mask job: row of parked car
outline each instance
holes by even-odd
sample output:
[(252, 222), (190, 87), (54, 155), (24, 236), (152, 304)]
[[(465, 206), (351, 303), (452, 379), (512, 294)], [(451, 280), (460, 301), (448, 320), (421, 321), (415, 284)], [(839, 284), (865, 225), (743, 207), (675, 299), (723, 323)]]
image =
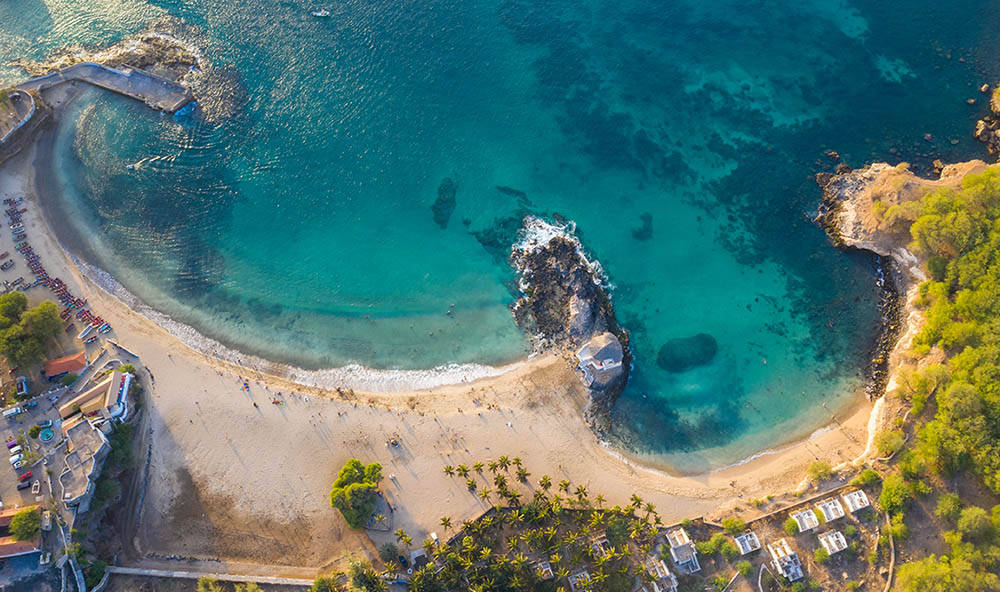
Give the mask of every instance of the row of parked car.
[[(22, 447), (15, 438), (11, 437), (6, 443), (10, 457), (10, 461), (12, 468), (16, 471), (24, 467), (26, 463), (24, 456), (24, 452)], [(32, 486), (32, 492), (37, 494), (41, 484), (36, 480), (32, 483), (29, 482), (33, 475), (32, 471), (28, 471), (18, 476), (19, 483), (16, 489), (21, 490)], [(41, 429), (52, 427), (52, 420), (45, 420), (37, 424)]]

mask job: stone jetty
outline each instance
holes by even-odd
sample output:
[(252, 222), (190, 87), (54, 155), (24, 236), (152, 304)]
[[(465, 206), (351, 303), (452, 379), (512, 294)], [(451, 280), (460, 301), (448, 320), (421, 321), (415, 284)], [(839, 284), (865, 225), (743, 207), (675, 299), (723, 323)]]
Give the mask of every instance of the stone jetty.
[(60, 84), (71, 81), (81, 81), (143, 102), (150, 107), (169, 113), (175, 112), (193, 100), (191, 92), (182, 85), (135, 68), (125, 67), (118, 69), (90, 62), (83, 62), (68, 67), (48, 75), (35, 78), (20, 84), (16, 87), (24, 91), (39, 93)]

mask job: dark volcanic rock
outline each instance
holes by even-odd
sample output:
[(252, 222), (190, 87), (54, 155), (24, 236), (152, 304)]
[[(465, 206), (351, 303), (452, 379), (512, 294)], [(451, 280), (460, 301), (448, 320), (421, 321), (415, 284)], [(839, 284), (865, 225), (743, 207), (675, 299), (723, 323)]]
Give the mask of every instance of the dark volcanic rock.
[(442, 181), (438, 189), (438, 196), (432, 207), (434, 221), (443, 229), (447, 228), (450, 218), (456, 207), (456, 198), (457, 188), (454, 182), (450, 178), (446, 177)]
[(685, 371), (697, 366), (707, 364), (715, 357), (718, 347), (715, 338), (704, 332), (690, 337), (670, 339), (660, 348), (657, 359), (658, 366), (667, 371), (676, 373)]
[(519, 286), (522, 294), (513, 307), (515, 320), (528, 334), (538, 336), (541, 345), (572, 349), (578, 359), (582, 382), (590, 389), (591, 399), (587, 412), (588, 418), (599, 432), (608, 426), (608, 412), (627, 382), (631, 359), (628, 334), (617, 324), (610, 298), (603, 285), (599, 265), (587, 259), (579, 241), (572, 233), (571, 226), (555, 226), (533, 216), (525, 216), (520, 240), (511, 250), (511, 263), (520, 275)]

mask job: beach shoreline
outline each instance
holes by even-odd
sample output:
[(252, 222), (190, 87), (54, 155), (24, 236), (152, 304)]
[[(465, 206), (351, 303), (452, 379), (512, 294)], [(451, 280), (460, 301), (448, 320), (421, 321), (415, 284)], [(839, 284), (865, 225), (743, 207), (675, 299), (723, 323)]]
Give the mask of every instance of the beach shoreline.
[[(588, 394), (576, 375), (575, 362), (569, 352), (547, 352), (479, 376), (451, 374), (457, 381), (393, 382), (394, 389), (373, 390), (336, 384), (332, 376), (303, 385), (299, 374), (266, 361), (254, 369), (215, 351), (201, 351), (176, 332), (159, 324), (136, 298), (122, 299), (112, 280), (64, 249), (37, 191), (39, 140), (35, 144), (0, 168), (0, 195), (24, 194), (31, 210), (27, 216), (33, 244), (53, 276), (61, 276), (114, 326), (116, 340), (140, 357), (147, 371), (149, 430), (154, 444), (149, 488), (137, 550), (139, 554), (262, 559), (279, 552), (279, 544), (252, 549), (237, 535), (246, 524), (307, 526), (309, 536), (277, 536), (290, 551), (278, 555), (294, 565), (324, 565), (360, 548), (370, 553), (382, 539), (376, 534), (372, 540), (344, 528), (330, 508), (325, 493), (340, 464), (353, 455), (381, 462), (394, 477), (385, 493), (398, 509), (397, 524), (416, 538), (437, 530), (442, 507), (455, 519), (471, 518), (485, 509), (484, 502), (468, 492), (463, 482), (442, 474), (443, 464), (473, 463), (501, 455), (520, 456), (535, 478), (545, 473), (604, 493), (610, 503), (625, 503), (633, 492), (658, 505), (665, 520), (733, 513), (735, 506), (748, 518), (761, 511), (746, 501), (801, 490), (806, 466), (819, 458), (841, 466), (854, 462), (872, 441), (872, 404), (862, 398), (804, 438), (757, 454), (732, 465), (693, 475), (672, 474), (602, 443), (583, 420)], [(252, 452), (265, 443), (276, 450), (309, 451), (273, 458)], [(381, 445), (386, 437), (400, 438), (404, 454)], [(215, 526), (207, 533), (201, 525), (206, 515)], [(57, 114), (71, 97), (56, 101)], [(384, 386), (386, 380), (354, 384)], [(188, 508), (194, 495), (198, 512)]]

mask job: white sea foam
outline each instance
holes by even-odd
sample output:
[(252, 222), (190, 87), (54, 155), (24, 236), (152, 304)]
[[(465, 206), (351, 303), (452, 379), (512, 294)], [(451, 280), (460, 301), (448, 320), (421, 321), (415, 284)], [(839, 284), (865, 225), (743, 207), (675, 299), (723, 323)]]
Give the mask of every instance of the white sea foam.
[(576, 227), (574, 222), (569, 221), (565, 224), (553, 223), (532, 215), (527, 215), (519, 232), (518, 239), (511, 248), (511, 259), (516, 270), (522, 277), (523, 284), (525, 272), (530, 272), (526, 261), (525, 256), (536, 250), (544, 248), (555, 238), (563, 238), (573, 244), (584, 265), (588, 268), (595, 283), (611, 288), (601, 264), (588, 256), (582, 244), (575, 234)]
[(500, 367), (477, 364), (450, 364), (424, 370), (373, 369), (357, 364), (350, 364), (342, 367), (312, 370), (272, 362), (263, 358), (234, 350), (213, 339), (202, 334), (192, 327), (176, 320), (144, 303), (106, 271), (75, 256), (64, 250), (72, 261), (91, 282), (135, 312), (155, 323), (193, 349), (208, 356), (272, 375), (277, 375), (303, 385), (329, 389), (338, 387), (376, 392), (395, 392), (427, 389), (444, 385), (465, 383), (487, 377), (497, 376), (515, 369), (524, 362), (518, 362)]

